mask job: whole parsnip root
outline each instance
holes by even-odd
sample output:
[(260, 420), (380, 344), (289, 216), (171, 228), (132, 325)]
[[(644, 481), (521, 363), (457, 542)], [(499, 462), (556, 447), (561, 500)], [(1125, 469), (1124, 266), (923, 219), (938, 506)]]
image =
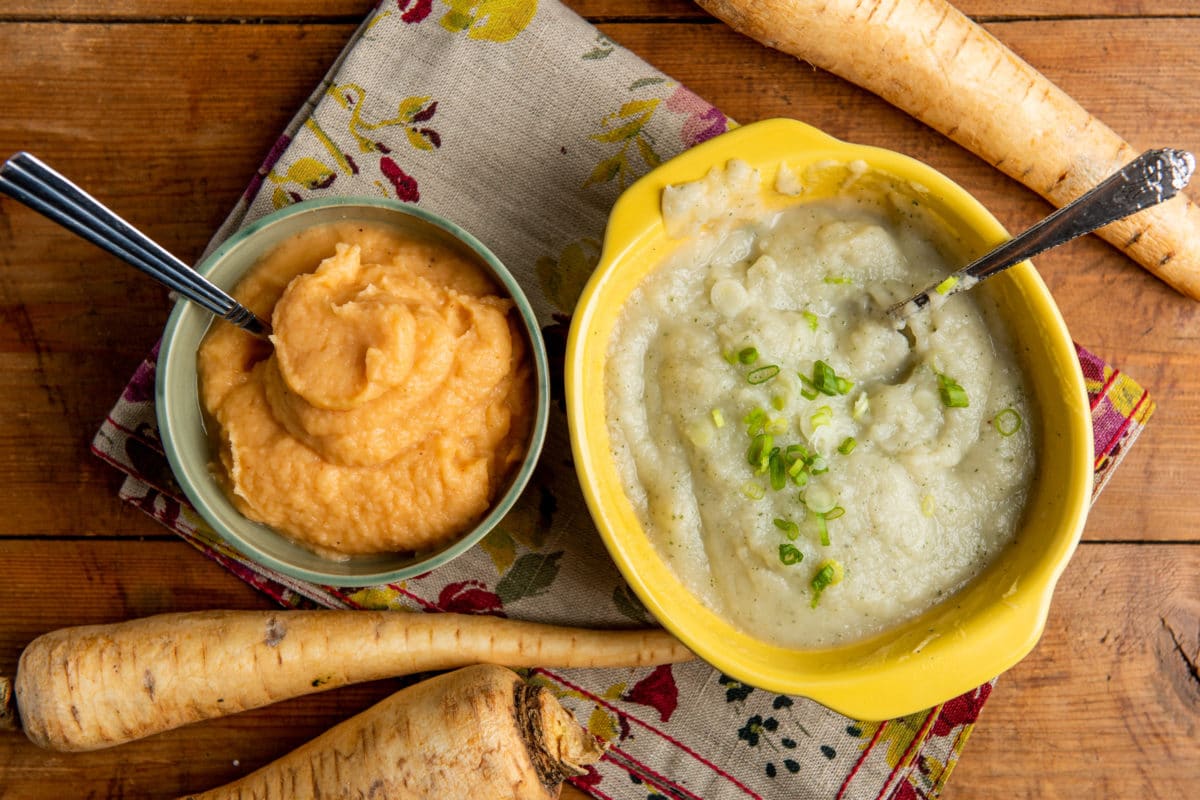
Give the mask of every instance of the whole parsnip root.
[(557, 797), (564, 778), (584, 773), (583, 765), (596, 762), (604, 752), (601, 743), (584, 730), (545, 688), (530, 686), (507, 668), (479, 664), (435, 677), (404, 689), (276, 761), (224, 787), (190, 796), (185, 800), (265, 800), (269, 798), (390, 798), (441, 800), (547, 800)]
[(675, 639), (661, 630), (605, 631), (558, 627), (492, 617), (388, 611), (212, 611), (161, 615), (119, 623), (60, 629), (37, 638), (23, 650), (14, 684), (16, 705), (26, 736), (40, 746), (63, 751), (86, 751), (111, 746), (202, 720), (231, 714), (288, 698), (358, 682), (486, 662), (514, 667), (538, 666), (568, 668), (655, 665), (690, 660), (694, 656)]
[[(696, 0), (700, 6), (741, 33), (830, 72), (871, 91), (975, 153), (1058, 206), (1065, 205), (1132, 160), (1138, 152), (1022, 59), (944, 0)], [(1155, 275), (1192, 299), (1200, 299), (1200, 210), (1182, 195), (1101, 229), (1099, 234)]]

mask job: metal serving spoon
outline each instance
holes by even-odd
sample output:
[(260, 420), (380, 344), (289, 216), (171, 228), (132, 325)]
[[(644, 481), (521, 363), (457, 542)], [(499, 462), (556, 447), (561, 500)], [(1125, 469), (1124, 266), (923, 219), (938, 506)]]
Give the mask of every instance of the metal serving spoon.
[(901, 328), (908, 317), (929, 305), (934, 297), (946, 297), (971, 288), (981, 281), (1027, 259), (1101, 227), (1171, 198), (1186, 186), (1195, 168), (1195, 159), (1190, 152), (1171, 149), (1157, 149), (1146, 152), (1092, 189), (1017, 236), (1007, 241), (952, 275), (888, 309), (887, 313)]
[(261, 338), (267, 338), (271, 333), (270, 325), (179, 259), (125, 221), (90, 195), (31, 154), (20, 152), (8, 159), (0, 168), (0, 191), (131, 265), (222, 319), (232, 323)]

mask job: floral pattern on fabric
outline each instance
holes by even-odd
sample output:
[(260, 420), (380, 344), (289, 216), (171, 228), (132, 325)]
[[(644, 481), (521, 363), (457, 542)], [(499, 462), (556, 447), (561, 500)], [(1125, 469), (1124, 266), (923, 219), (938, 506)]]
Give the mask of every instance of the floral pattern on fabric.
[[(156, 431), (154, 403), (155, 352), (139, 368), (93, 441), (93, 452), (127, 474), (120, 498), (156, 519), (235, 575), (287, 607), (392, 609), (400, 613), (453, 611), (606, 628), (652, 625), (654, 620), (616, 570), (591, 522), (574, 472), (562, 396), (562, 369), (569, 315), (598, 260), (608, 210), (622, 188), (663, 160), (726, 130), (733, 124), (720, 111), (622, 48), (554, 0), (385, 0), (374, 10), (269, 153), (209, 250), (240, 228), (281, 206), (309, 198), (373, 193), (417, 204), (459, 223), (488, 244), (524, 286), (541, 324), (551, 363), (553, 403), (545, 447), (532, 481), (512, 511), (478, 546), (433, 572), (383, 586), (336, 588), (297, 581), (263, 568), (220, 540), (187, 503), (168, 466)], [(848, 719), (809, 700), (754, 689), (700, 662), (653, 668), (592, 670), (531, 670), (528, 677), (550, 688), (584, 725), (611, 744), (603, 759), (573, 783), (590, 796), (628, 800), (759, 798), (931, 798), (937, 795), (992, 689), (990, 684), (922, 713), (879, 724)], [(1155, 405), (1137, 384), (1081, 347), (1078, 354), (1091, 398), (1097, 445), (1097, 493), (1150, 417)]]

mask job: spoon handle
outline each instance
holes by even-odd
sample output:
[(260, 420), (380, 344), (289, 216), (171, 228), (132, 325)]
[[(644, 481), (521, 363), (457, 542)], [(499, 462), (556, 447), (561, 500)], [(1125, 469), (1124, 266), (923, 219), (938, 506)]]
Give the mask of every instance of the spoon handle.
[(0, 165), (0, 191), (15, 199), (82, 238), (112, 254), (221, 318), (264, 338), (270, 334), (270, 326), (218, 287), (135, 228), (69, 180), (29, 153), (19, 152)]
[(980, 281), (1054, 247), (1171, 198), (1187, 185), (1196, 164), (1191, 153), (1171, 148), (1147, 151), (1089, 191), (939, 283), (890, 308), (888, 314), (899, 322), (928, 305), (932, 294), (948, 296), (970, 288)]

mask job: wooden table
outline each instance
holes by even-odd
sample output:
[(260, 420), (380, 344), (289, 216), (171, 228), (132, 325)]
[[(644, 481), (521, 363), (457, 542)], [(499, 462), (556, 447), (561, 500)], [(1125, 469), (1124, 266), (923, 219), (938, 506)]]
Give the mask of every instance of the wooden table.
[[(1200, 778), (1200, 525), (1200, 306), (1179, 296), (1098, 240), (1087, 239), (1037, 260), (1075, 338), (1149, 386), (1161, 407), (1094, 509), (1079, 550), (1061, 583), (1044, 637), (1034, 653), (1001, 679), (944, 797), (1194, 797)], [(4, 79), (0, 155), (29, 148), (78, 180), (187, 261), (199, 254), (278, 134), (372, 5), (366, 0), (123, 0), (105, 5), (63, 0), (3, 0), (0, 4), (0, 65)], [(11, 674), (24, 644), (52, 628), (197, 608), (267, 608), (268, 601), (116, 498), (120, 476), (88, 453), (88, 443), (130, 374), (156, 340), (169, 308), (160, 286), (5, 198), (0, 201), (0, 606), (0, 674)], [(605, 32), (742, 121), (792, 115), (848, 140), (892, 147), (927, 161), (970, 189), (1012, 229), (1021, 229), (1049, 211), (1040, 198), (872, 95), (732, 33), (683, 0), (569, 0)], [(1200, 9), (1190, 0), (961, 0), (959, 6), (1136, 145), (1200, 149)], [(386, 694), (392, 687), (382, 683), (316, 696), (94, 754), (58, 755), (37, 750), (17, 734), (0, 734), (0, 798), (167, 796), (217, 785), (271, 759)]]

